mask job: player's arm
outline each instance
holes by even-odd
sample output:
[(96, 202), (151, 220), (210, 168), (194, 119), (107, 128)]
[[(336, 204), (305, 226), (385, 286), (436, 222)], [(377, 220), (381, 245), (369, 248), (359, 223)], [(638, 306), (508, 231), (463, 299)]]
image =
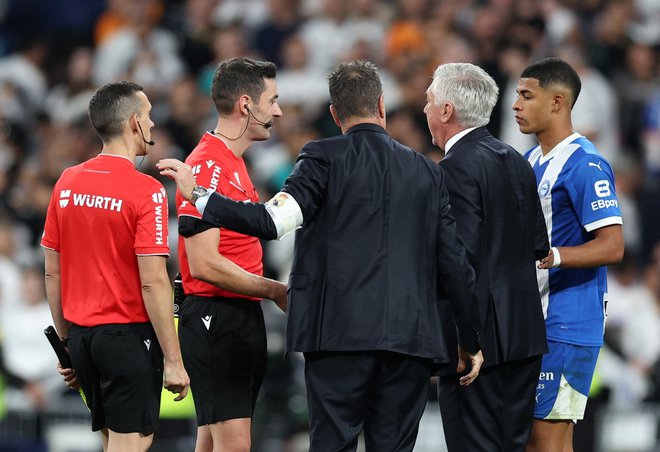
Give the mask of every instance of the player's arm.
[(64, 319), (61, 301), (61, 285), (60, 262), (60, 253), (52, 249), (44, 248), (45, 256), (45, 284), (47, 297), (49, 304), (51, 313), (58, 335), (62, 338), (67, 337), (71, 323)]
[(323, 201), (329, 173), (329, 163), (322, 149), (318, 145), (307, 144), (302, 150), (294, 168), (281, 191), (265, 204), (239, 202), (197, 186), (190, 167), (175, 159), (163, 159), (156, 164), (162, 174), (172, 178), (177, 184), (179, 191), (184, 198), (193, 202), (205, 222), (228, 229), (267, 240), (278, 239), (301, 226), (306, 218), (311, 218)]
[[(622, 228), (621, 224), (614, 224), (591, 231), (595, 238), (582, 245), (571, 247), (558, 247), (553, 249), (558, 251), (560, 258), (560, 262), (558, 266), (564, 268), (585, 268), (602, 266), (616, 264), (620, 262), (623, 257), (624, 251), (624, 242)], [(544, 269), (548, 269), (553, 267), (555, 260), (555, 252), (551, 249), (550, 253), (539, 263), (539, 268)]]
[(190, 235), (185, 232), (185, 222), (199, 222), (200, 220), (189, 217), (180, 217), (180, 232), (184, 237), (189, 266), (192, 277), (232, 292), (251, 297), (273, 300), (282, 310), (286, 312), (286, 284), (248, 272), (241, 267), (217, 252), (220, 240), (220, 229), (212, 228)]
[(622, 227), (622, 220), (614, 185), (614, 179), (611, 169), (606, 161), (596, 157), (590, 156), (576, 163), (566, 183), (566, 188), (574, 210), (584, 229), (592, 234), (593, 238), (585, 243), (577, 246), (563, 247), (553, 247), (548, 255), (539, 263), (539, 268), (544, 269), (555, 267), (583, 268), (603, 266), (619, 263), (623, 257), (624, 251), (624, 241)]
[(164, 356), (164, 370), (165, 378), (164, 385), (168, 390), (179, 394), (175, 400), (181, 400), (186, 396), (190, 381), (184, 368), (178, 339), (175, 329), (171, 302), (172, 290), (166, 268), (166, 257), (157, 255), (138, 255), (138, 265), (140, 276), (142, 294), (147, 312), (156, 334)]

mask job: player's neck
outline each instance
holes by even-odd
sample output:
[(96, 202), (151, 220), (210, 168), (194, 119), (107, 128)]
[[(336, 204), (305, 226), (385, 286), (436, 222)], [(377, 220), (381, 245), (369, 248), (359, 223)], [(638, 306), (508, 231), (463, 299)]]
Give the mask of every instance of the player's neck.
[(570, 121), (560, 125), (554, 126), (536, 134), (537, 141), (538, 141), (544, 156), (550, 152), (560, 143), (574, 132)]
[(135, 143), (128, 143), (123, 139), (119, 138), (103, 144), (103, 147), (101, 153), (106, 154), (114, 155), (124, 157), (135, 163), (136, 155), (140, 154), (139, 150), (135, 148)]
[(246, 136), (245, 124), (237, 121), (230, 121), (224, 120), (218, 122), (211, 133), (223, 141), (236, 157), (241, 158), (245, 152), (252, 143), (252, 140), (248, 139)]

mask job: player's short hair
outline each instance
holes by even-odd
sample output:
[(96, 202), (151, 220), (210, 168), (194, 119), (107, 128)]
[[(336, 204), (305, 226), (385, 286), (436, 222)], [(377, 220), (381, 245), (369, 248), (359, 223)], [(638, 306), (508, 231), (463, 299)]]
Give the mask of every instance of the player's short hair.
[(434, 71), (433, 80), (428, 91), (433, 94), (436, 105), (446, 102), (452, 104), (459, 124), (464, 127), (480, 127), (488, 124), (493, 109), (498, 99), (499, 89), (492, 77), (481, 67), (468, 63), (450, 63), (441, 65)]
[(221, 115), (231, 113), (238, 98), (243, 95), (247, 95), (255, 102), (259, 102), (260, 96), (265, 90), (265, 79), (275, 79), (277, 68), (273, 62), (260, 61), (244, 57), (237, 57), (221, 62), (215, 70), (211, 88), (211, 96), (217, 111)]
[(377, 117), (379, 113), (379, 98), (383, 93), (382, 84), (375, 65), (368, 61), (361, 60), (341, 64), (328, 76), (330, 98), (332, 106), (341, 122), (349, 118), (360, 118)]
[(141, 102), (136, 93), (144, 90), (143, 87), (135, 83), (127, 81), (121, 81), (107, 84), (98, 89), (91, 98), (89, 105), (88, 112), (91, 123), (104, 143), (122, 134), (126, 121), (134, 114), (140, 114)]
[(549, 57), (540, 60), (527, 66), (521, 73), (520, 78), (533, 78), (539, 80), (539, 86), (543, 88), (554, 86), (560, 86), (566, 88), (570, 91), (572, 97), (571, 102), (571, 110), (577, 100), (581, 89), (581, 82), (579, 76), (573, 67), (565, 61), (559, 58)]

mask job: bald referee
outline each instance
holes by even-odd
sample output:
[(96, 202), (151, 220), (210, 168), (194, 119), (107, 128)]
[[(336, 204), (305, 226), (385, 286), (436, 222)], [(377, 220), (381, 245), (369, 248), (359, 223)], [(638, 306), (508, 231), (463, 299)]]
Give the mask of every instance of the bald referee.
[(54, 188), (48, 211), (41, 245), (45, 248), (46, 287), (51, 311), (59, 337), (67, 338), (75, 375), (68, 369), (59, 369), (70, 387), (81, 385), (92, 417), (92, 431), (102, 430), (104, 451), (138, 452), (148, 450), (157, 428), (162, 385), (179, 396), (175, 400), (185, 398), (190, 381), (183, 365), (174, 325), (171, 303), (172, 291), (165, 265), (169, 250), (167, 242), (167, 197), (161, 184), (151, 177), (136, 171), (134, 157), (147, 154), (153, 123), (150, 118), (151, 104), (140, 86), (129, 82), (107, 84), (95, 93), (89, 104), (89, 117), (103, 144), (102, 152), (94, 158), (64, 171)]

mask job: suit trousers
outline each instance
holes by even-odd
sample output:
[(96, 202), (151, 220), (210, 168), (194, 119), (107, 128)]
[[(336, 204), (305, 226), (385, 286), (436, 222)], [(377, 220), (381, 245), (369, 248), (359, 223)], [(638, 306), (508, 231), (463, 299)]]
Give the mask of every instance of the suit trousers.
[(536, 387), (541, 367), (541, 354), (525, 359), (508, 362), (482, 369), (477, 379), (468, 387), (459, 386), (458, 376), (441, 376), (438, 381), (438, 397), (448, 452), (516, 452), (524, 450), (530, 434), (533, 420)]
[(428, 399), (429, 382), (433, 369), (431, 361), (401, 354), (383, 351), (367, 352), (323, 352), (305, 353), (305, 374), (310, 422), (310, 452), (325, 452), (356, 451), (359, 434), (364, 431), (366, 452), (412, 451), (416, 440), (419, 423)]

